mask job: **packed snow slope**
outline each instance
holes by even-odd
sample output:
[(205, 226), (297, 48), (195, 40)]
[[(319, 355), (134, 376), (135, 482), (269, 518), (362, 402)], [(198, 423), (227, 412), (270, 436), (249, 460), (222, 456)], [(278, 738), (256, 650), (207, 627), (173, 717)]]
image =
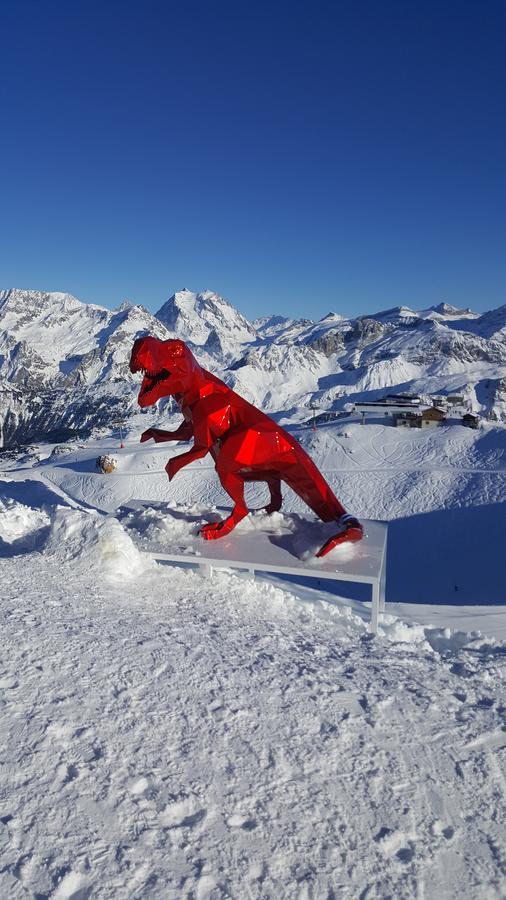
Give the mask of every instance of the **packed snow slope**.
[[(207, 458), (183, 470), (169, 483), (163, 466), (186, 446), (139, 444), (139, 435), (148, 426), (174, 427), (179, 419), (166, 410), (130, 416), (121, 450), (118, 430), (96, 430), (88, 440), (58, 445), (40, 444), (0, 455), (0, 898), (215, 900), (222, 898), (424, 898), (428, 900), (502, 898), (506, 893), (505, 818), (506, 783), (504, 514), (506, 494), (506, 428), (485, 422), (475, 431), (454, 425), (421, 432), (343, 420), (317, 429), (293, 428), (348, 508), (361, 517), (389, 519), (387, 611), (376, 638), (370, 632), (368, 604), (358, 595), (346, 600), (317, 585), (215, 572), (210, 580), (192, 570), (157, 564), (140, 551), (148, 541), (164, 544), (229, 503)], [(95, 467), (96, 456), (106, 453), (118, 460), (115, 472), (104, 476)], [(297, 497), (285, 489), (285, 511), (309, 514)], [(252, 507), (265, 503), (263, 486), (248, 487)], [(132, 514), (127, 504), (142, 499), (145, 509)], [(255, 527), (254, 517), (238, 527)]]
[(258, 898), (299, 897), (500, 898), (504, 891), (504, 645), (477, 637), (389, 622), (382, 637), (373, 639), (361, 617), (308, 590), (298, 597), (266, 582), (251, 582), (222, 572), (211, 583), (197, 574), (169, 568), (145, 569), (116, 529), (89, 523), (90, 513), (66, 509), (53, 515), (45, 550), (0, 562), (1, 584), (10, 583), (1, 603), (2, 667), (0, 678), (3, 736), (0, 763), (0, 895), (6, 898)]
[(81, 302), (69, 294), (18, 290), (0, 291), (0, 446), (10, 447), (39, 439), (61, 440), (74, 434), (89, 434), (91, 429), (134, 414), (136, 383), (127, 366), (133, 340), (141, 334), (153, 334), (161, 338), (180, 337), (190, 344), (200, 362), (257, 405), (293, 423), (306, 421), (314, 404), (323, 411), (342, 411), (348, 402), (378, 397), (388, 389), (430, 394), (462, 394), (469, 409), (498, 421), (506, 419), (506, 306), (481, 315), (444, 304), (418, 312), (404, 306), (347, 320), (333, 311), (318, 322), (273, 316), (249, 322), (233, 305), (212, 291), (196, 293), (183, 288), (167, 300), (155, 315), (127, 301), (114, 311)]

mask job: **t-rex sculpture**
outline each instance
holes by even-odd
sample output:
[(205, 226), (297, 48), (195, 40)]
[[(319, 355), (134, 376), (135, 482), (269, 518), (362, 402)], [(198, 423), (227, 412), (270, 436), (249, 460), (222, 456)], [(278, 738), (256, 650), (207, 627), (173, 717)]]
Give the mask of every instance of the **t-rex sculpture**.
[(148, 407), (164, 396), (174, 396), (185, 419), (175, 432), (150, 427), (140, 436), (141, 443), (153, 438), (155, 442), (187, 440), (194, 438), (194, 445), (190, 450), (169, 460), (166, 468), (170, 481), (182, 467), (211, 453), (221, 484), (234, 502), (233, 511), (224, 521), (205, 525), (200, 532), (204, 539), (216, 539), (228, 534), (248, 513), (244, 495), (245, 481), (262, 481), (267, 483), (270, 493), (270, 502), (265, 509), (268, 514), (278, 511), (282, 505), (281, 481), (285, 482), (324, 522), (337, 521), (339, 528), (335, 536), (329, 538), (316, 555), (322, 557), (339, 543), (360, 541), (363, 536), (363, 528), (357, 519), (348, 515), (311, 459), (292, 436), (269, 417), (240, 396), (219, 379), (201, 367), (185, 343), (180, 340), (162, 340), (149, 336), (136, 339), (131, 353), (130, 368), (132, 374), (141, 371), (144, 375), (138, 398), (140, 407)]

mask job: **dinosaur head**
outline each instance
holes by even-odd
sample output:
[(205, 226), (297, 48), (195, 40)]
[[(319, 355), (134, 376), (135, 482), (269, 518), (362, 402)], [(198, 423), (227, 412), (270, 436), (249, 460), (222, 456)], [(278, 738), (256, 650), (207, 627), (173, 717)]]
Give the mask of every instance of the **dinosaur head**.
[(185, 393), (199, 381), (202, 370), (191, 352), (184, 342), (180, 340), (169, 340), (163, 341), (151, 336), (135, 339), (130, 360), (130, 371), (134, 373), (142, 371), (144, 375), (138, 398), (138, 402), (141, 407), (150, 406), (163, 397), (181, 393)]

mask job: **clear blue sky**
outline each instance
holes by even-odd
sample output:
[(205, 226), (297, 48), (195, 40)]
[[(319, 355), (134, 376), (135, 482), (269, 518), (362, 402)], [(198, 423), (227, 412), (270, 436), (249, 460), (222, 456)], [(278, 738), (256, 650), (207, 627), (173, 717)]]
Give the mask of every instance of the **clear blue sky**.
[(359, 0), (324, 2), (170, 2), (7, 0), (0, 4), (0, 286), (68, 291), (85, 300), (114, 307), (126, 297), (155, 310), (175, 289), (214, 289), (251, 317), (273, 312), (318, 318), (331, 309), (349, 316), (403, 303), (420, 307), (445, 301), (482, 310), (506, 303), (506, 3), (501, 0), (434, 2)]

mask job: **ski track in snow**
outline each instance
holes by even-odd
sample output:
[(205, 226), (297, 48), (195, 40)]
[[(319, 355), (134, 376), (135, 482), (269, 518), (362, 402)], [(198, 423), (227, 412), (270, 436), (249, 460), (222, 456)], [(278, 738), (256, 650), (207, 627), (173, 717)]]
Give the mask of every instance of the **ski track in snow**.
[(213, 589), (197, 574), (163, 568), (121, 588), (49, 563), (42, 578), (39, 556), (26, 555), (21, 572), (16, 558), (1, 561), (2, 583), (10, 583), (10, 597), (2, 602), (2, 654), (0, 676), (3, 740), (0, 770), (0, 895), (6, 897), (308, 897), (500, 897), (505, 863), (503, 820), (505, 796), (504, 661), (500, 646), (483, 644), (472, 654), (462, 646), (443, 658), (420, 636), (410, 643), (387, 637), (374, 640), (362, 621), (345, 610), (304, 603), (267, 583), (248, 582), (224, 572), (213, 579)]

